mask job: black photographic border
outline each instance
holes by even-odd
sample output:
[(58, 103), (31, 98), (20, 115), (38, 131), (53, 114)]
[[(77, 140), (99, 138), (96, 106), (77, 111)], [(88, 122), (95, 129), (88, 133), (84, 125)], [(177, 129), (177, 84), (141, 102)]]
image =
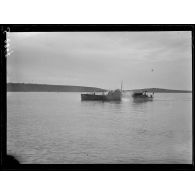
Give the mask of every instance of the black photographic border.
[[(0, 123), (0, 159), (1, 161), (0, 170), (7, 171), (190, 171), (194, 170), (194, 125), (194, 82), (194, 31), (195, 25), (191, 24), (131, 24), (133, 25), (125, 24), (86, 24), (44, 24), (5, 24), (0, 26), (0, 43), (1, 47), (0, 60), (1, 69), (0, 74), (1, 85), (0, 90), (0, 104), (1, 108)], [(136, 32), (145, 31), (192, 31), (192, 87), (193, 85), (192, 94), (193, 99), (192, 102), (192, 115), (193, 119), (192, 124), (192, 164), (23, 164), (8, 166), (5, 161), (6, 154), (7, 148), (7, 99), (6, 70), (6, 32), (82, 32), (105, 31), (132, 31)]]

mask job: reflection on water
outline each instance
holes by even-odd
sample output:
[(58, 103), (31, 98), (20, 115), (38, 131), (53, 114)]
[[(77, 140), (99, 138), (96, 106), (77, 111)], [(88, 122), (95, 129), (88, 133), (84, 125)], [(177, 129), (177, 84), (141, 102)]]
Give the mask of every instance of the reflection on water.
[(150, 102), (154, 101), (153, 100), (141, 99), (133, 99), (133, 103), (136, 104), (140, 104), (145, 103), (143, 104)]
[(153, 101), (136, 102), (130, 97), (124, 96), (120, 102), (81, 101), (80, 97), (80, 93), (8, 93), (7, 117), (7, 146), (8, 152), (17, 156), (22, 163), (101, 163), (191, 163), (192, 157), (192, 99), (191, 94), (155, 94)]

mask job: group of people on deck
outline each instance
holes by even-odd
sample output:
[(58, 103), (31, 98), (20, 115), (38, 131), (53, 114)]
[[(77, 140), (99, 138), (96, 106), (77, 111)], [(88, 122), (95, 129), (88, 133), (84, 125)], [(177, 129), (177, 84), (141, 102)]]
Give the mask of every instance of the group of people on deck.
[[(147, 93), (149, 92), (145, 91), (144, 90), (143, 95), (150, 97), (149, 96)], [(152, 98), (154, 94), (154, 91), (150, 93), (153, 93), (151, 94), (150, 95), (151, 99)]]

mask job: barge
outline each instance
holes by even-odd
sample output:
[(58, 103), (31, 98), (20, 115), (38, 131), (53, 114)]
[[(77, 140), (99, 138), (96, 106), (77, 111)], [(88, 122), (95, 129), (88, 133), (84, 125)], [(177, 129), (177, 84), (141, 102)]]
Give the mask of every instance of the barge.
[(102, 92), (102, 94), (99, 94), (95, 93), (95, 90), (93, 93), (89, 93), (81, 94), (81, 100), (84, 101), (121, 101), (122, 97), (122, 82), (121, 85), (121, 89), (111, 90), (106, 92)]
[(104, 91), (102, 94), (96, 94), (95, 92), (93, 93), (81, 94), (81, 100), (84, 101), (121, 101), (122, 96), (122, 92), (118, 89), (113, 91), (108, 91), (106, 95)]

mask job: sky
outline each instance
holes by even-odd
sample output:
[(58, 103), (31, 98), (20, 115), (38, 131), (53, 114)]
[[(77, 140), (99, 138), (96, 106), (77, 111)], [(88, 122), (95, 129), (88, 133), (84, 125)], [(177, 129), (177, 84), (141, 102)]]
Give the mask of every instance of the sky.
[(121, 81), (123, 81), (123, 89), (154, 88), (160, 88), (175, 89), (192, 90), (192, 44), (190, 31), (161, 31), (159, 32), (11, 32), (7, 33), (8, 48), (7, 67), (7, 82), (30, 83), (70, 85), (98, 87), (106, 89), (113, 89), (120, 88)]

